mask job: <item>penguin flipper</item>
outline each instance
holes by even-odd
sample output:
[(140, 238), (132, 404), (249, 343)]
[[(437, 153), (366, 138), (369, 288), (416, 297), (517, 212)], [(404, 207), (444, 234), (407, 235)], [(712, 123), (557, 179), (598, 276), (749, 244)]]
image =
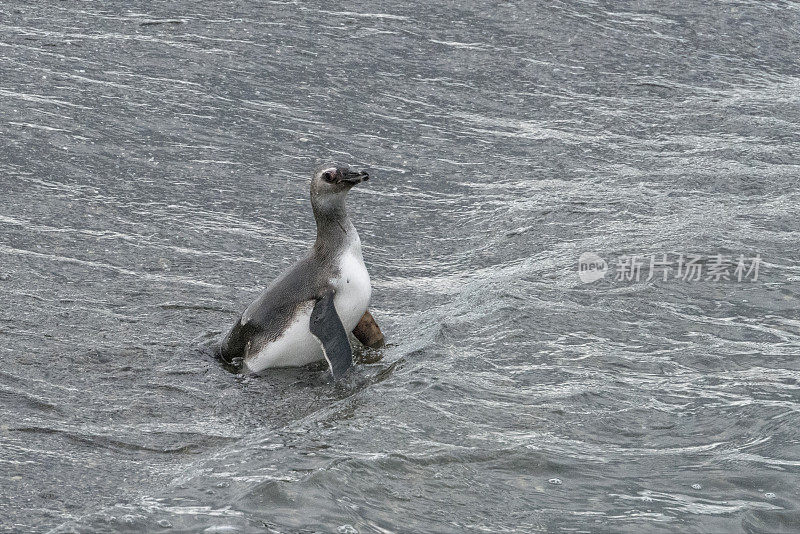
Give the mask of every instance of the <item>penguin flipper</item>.
[(334, 291), (329, 291), (320, 299), (316, 303), (311, 314), (309, 327), (311, 332), (322, 344), (324, 355), (329, 364), (334, 380), (340, 379), (352, 365), (352, 351), (346, 332), (334, 306)]

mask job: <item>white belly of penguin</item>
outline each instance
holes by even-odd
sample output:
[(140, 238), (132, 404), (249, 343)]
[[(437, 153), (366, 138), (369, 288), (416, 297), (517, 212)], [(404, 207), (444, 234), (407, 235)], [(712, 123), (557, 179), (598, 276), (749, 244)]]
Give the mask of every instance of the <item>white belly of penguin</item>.
[(363, 261), (360, 248), (353, 246), (339, 258), (339, 276), (331, 282), (336, 291), (334, 298), (334, 305), (346, 331), (351, 332), (356, 326), (367, 309), (371, 295), (371, 284), (369, 275)]
[[(315, 303), (310, 301), (298, 308), (291, 323), (278, 338), (262, 347), (257, 354), (246, 358), (246, 367), (254, 373), (267, 368), (293, 366), (299, 366), (322, 360), (324, 356), (320, 342), (310, 331), (310, 317)], [(334, 305), (346, 332), (351, 332), (356, 326), (367, 309), (371, 295), (371, 285), (369, 276), (361, 255), (360, 247), (355, 246), (348, 249), (339, 259), (339, 276), (329, 281), (335, 290)]]

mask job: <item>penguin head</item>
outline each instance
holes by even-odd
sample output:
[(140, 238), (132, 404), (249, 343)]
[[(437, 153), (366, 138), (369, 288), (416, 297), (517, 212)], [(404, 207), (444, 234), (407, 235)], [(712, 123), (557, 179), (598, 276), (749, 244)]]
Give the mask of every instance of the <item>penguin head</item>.
[(316, 210), (333, 211), (343, 206), (346, 194), (353, 186), (369, 179), (368, 172), (351, 170), (348, 166), (340, 164), (325, 164), (318, 167), (315, 171), (312, 179), (310, 188), (312, 204)]

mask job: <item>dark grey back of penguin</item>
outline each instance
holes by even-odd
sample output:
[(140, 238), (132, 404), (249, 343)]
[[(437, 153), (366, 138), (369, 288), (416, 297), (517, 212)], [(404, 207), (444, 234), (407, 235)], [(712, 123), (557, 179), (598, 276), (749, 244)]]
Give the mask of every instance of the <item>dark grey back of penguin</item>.
[(330, 273), (319, 267), (330, 264), (317, 256), (314, 249), (297, 262), (266, 288), (257, 299), (250, 304), (227, 334), (218, 349), (220, 355), (226, 362), (231, 363), (238, 358), (245, 358), (248, 353), (257, 352), (259, 348), (265, 344), (276, 340), (292, 321), (298, 308), (304, 303), (318, 299), (327, 287)]

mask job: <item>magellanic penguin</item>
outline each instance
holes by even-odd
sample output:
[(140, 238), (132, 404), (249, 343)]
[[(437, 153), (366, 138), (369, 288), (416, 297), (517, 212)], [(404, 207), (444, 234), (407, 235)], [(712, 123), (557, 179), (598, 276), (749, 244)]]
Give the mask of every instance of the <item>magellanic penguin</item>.
[[(228, 363), (241, 358), (243, 370), (257, 372), (268, 368), (305, 365), (325, 358), (336, 381), (352, 366), (352, 351), (347, 334), (359, 325), (356, 333), (362, 341), (367, 338), (372, 345), (377, 332), (382, 344), (383, 336), (367, 310), (371, 295), (371, 283), (362, 255), (360, 238), (346, 211), (345, 201), (348, 190), (370, 177), (366, 172), (353, 171), (343, 165), (330, 164), (317, 167), (311, 182), (310, 197), (317, 228), (316, 242), (304, 256), (272, 282), (255, 301), (249, 305), (218, 347), (220, 355)], [(365, 326), (372, 329), (370, 339), (359, 334)]]

